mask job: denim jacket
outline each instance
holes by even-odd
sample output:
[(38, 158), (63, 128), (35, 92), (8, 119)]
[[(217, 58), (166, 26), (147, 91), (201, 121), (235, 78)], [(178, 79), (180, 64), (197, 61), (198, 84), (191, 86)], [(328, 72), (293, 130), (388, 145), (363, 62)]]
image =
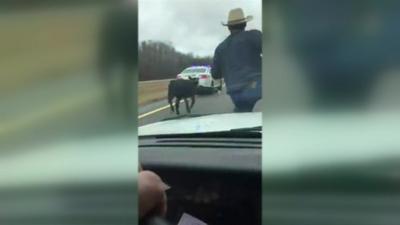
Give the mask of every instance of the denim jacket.
[(248, 31), (242, 31), (235, 33), (233, 33), (224, 40), (216, 49), (214, 55), (214, 60), (212, 70), (211, 72), (214, 79), (219, 79), (223, 78), (226, 84), (228, 94), (245, 89), (251, 81), (260, 80), (261, 76), (262, 58), (261, 59), (262, 49), (262, 32), (255, 30)]

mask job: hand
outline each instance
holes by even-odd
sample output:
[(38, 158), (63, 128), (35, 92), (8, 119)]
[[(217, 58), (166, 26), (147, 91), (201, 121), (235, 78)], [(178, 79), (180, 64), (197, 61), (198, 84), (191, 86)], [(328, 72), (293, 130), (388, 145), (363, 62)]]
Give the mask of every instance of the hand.
[(167, 198), (165, 192), (168, 186), (164, 183), (163, 183), (161, 179), (158, 175), (153, 172), (149, 171), (143, 171), (139, 168), (141, 170), (138, 177), (139, 209), (139, 219), (148, 216), (165, 216), (167, 209)]

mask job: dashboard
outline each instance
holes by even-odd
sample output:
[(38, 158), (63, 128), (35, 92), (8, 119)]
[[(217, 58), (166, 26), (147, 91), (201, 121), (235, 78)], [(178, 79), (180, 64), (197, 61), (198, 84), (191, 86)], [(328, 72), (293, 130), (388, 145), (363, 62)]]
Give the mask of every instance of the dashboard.
[(139, 141), (139, 158), (144, 169), (153, 171), (160, 175), (164, 182), (172, 187), (167, 191), (168, 201), (168, 209), (166, 220), (172, 224), (177, 224), (183, 213), (187, 213), (209, 224), (221, 225), (225, 224), (236, 225), (244, 225), (261, 224), (261, 190), (261, 140), (256, 138), (238, 139), (234, 140), (226, 138), (219, 139), (213, 138), (200, 139), (194, 138), (183, 140), (172, 140), (148, 139), (144, 138)]

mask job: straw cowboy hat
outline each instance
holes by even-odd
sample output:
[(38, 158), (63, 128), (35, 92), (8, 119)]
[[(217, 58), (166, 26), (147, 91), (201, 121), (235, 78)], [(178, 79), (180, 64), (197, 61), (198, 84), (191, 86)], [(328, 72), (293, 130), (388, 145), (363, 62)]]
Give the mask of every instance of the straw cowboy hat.
[(228, 22), (226, 23), (222, 22), (222, 25), (227, 26), (239, 24), (247, 22), (252, 20), (253, 18), (253, 16), (249, 16), (245, 17), (243, 10), (241, 8), (238, 8), (230, 10), (228, 17)]

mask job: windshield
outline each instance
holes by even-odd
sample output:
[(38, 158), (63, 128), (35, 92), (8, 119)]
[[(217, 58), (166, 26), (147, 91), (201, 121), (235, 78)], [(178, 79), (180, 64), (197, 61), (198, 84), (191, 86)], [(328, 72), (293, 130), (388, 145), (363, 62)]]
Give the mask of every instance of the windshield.
[[(229, 53), (229, 56), (224, 53), (214, 55), (218, 46), (227, 46), (226, 39), (229, 35), (229, 29), (223, 26), (217, 31), (209, 24), (209, 20), (202, 20), (195, 8), (189, 9), (180, 6), (180, 0), (173, 0), (166, 6), (172, 9), (174, 15), (186, 15), (188, 19), (183, 19), (179, 16), (169, 17), (167, 11), (159, 12), (149, 3), (144, 0), (140, 0), (139, 12), (148, 12), (139, 15), (139, 118), (139, 126), (143, 126), (166, 121), (177, 129), (177, 125), (185, 121), (189, 126), (198, 127), (211, 127), (210, 121), (201, 120), (201, 125), (199, 116), (190, 120), (184, 115), (212, 115), (232, 114), (252, 112), (261, 112), (261, 73), (262, 38), (261, 7), (261, 0), (252, 2), (240, 1), (241, 7), (250, 14), (256, 16), (247, 25), (246, 30), (252, 30), (249, 37), (238, 37), (231, 45), (231, 49), (222, 49), (218, 51)], [(210, 116), (209, 117), (215, 127), (226, 127), (225, 124), (235, 124), (233, 118), (244, 121), (239, 123), (245, 128), (255, 126), (245, 115), (241, 118), (232, 115), (230, 121), (216, 121)], [(218, 7), (214, 7), (212, 1), (208, 0), (201, 5), (217, 15), (224, 15), (228, 12)], [(199, 30), (199, 34), (192, 34), (194, 27)], [(150, 27), (158, 32), (149, 32)], [(179, 24), (179, 26), (171, 26), (171, 24)], [(197, 132), (205, 132), (202, 128)], [(189, 33), (183, 34), (182, 29)], [(219, 21), (216, 17), (212, 21)], [(196, 1), (189, 0), (190, 4)], [(149, 17), (150, 14), (158, 16)], [(196, 79), (192, 82), (188, 79)], [(249, 124), (244, 123), (249, 120)], [(231, 127), (235, 129), (240, 127)]]
[[(239, 196), (230, 196), (224, 191), (226, 186), (243, 186), (243, 182), (237, 185), (218, 179), (218, 184), (212, 181), (203, 180), (212, 186), (204, 188), (191, 180), (179, 179), (181, 182), (169, 183), (176, 194), (172, 193), (171, 199), (185, 198), (174, 207), (174, 199), (168, 210), (175, 212), (166, 217), (177, 222), (183, 211), (188, 210), (205, 222), (182, 222), (172, 224), (260, 224), (260, 184), (259, 180), (260, 174), (262, 125), (261, 102), (262, 98), (261, 69), (262, 41), (261, 0), (240, 0), (234, 1), (224, 0), (217, 4), (214, 0), (187, 0), (184, 5), (182, 0), (160, 1), (139, 0), (139, 30), (139, 113), (138, 117), (139, 127), (139, 157), (144, 169), (158, 171), (154, 168), (175, 168), (174, 177), (180, 177), (186, 170), (192, 180), (202, 180), (197, 171), (222, 171), (233, 169), (246, 178), (246, 186), (242, 188), (254, 194), (245, 201), (238, 201)], [(245, 15), (240, 20), (242, 24), (253, 16), (246, 29), (253, 30), (249, 35), (238, 35), (229, 45), (226, 41), (229, 36), (229, 27), (221, 25), (221, 18), (227, 19), (229, 13), (239, 15), (238, 7), (242, 7)], [(224, 201), (232, 202), (232, 208), (240, 208), (244, 203), (248, 212), (232, 215), (233, 210), (227, 208), (226, 202), (217, 208), (213, 196)], [(191, 185), (189, 192), (179, 191), (185, 186), (184, 181)], [(197, 190), (203, 194), (199, 198), (189, 193)], [(230, 181), (230, 173), (226, 171), (221, 177)], [(207, 209), (207, 213), (201, 213), (202, 209)], [(246, 177), (251, 170), (251, 178)], [(193, 206), (185, 208), (185, 203)], [(168, 179), (168, 172), (163, 178)], [(216, 50), (222, 45), (224, 49)], [(219, 159), (216, 154), (224, 157)], [(214, 172), (209, 177), (214, 177)]]

